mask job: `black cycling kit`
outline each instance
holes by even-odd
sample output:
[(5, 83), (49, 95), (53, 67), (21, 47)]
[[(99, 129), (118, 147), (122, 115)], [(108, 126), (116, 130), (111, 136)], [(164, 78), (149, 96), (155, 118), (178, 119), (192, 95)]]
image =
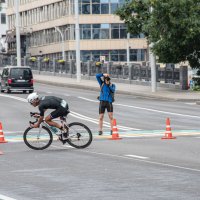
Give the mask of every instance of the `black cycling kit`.
[(59, 117), (65, 116), (69, 113), (68, 109), (68, 105), (66, 101), (58, 97), (50, 96), (43, 96), (45, 97), (41, 97), (40, 100), (38, 107), (40, 112), (40, 116), (44, 116), (44, 114), (45, 110), (50, 109), (54, 109), (54, 111), (50, 113), (52, 119)]

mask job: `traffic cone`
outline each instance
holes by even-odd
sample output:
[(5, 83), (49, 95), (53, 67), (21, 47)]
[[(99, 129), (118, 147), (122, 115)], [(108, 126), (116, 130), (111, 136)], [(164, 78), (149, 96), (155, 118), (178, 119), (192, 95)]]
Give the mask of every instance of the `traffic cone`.
[(168, 117), (166, 120), (166, 127), (165, 136), (160, 139), (176, 139), (176, 137), (174, 137), (173, 138), (170, 124), (170, 120)]
[(113, 124), (112, 133), (112, 137), (108, 139), (112, 140), (116, 140), (123, 139), (119, 137), (118, 131), (116, 123), (116, 119), (113, 119)]
[(5, 141), (3, 130), (1, 121), (0, 123), (0, 143), (7, 143), (7, 141)]

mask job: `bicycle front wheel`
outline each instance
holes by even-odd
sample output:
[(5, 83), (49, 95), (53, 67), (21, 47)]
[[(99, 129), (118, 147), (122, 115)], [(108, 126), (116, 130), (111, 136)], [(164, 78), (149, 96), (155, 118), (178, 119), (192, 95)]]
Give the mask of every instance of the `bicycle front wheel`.
[(68, 133), (69, 135), (67, 140), (68, 144), (76, 148), (84, 148), (88, 147), (91, 143), (93, 138), (92, 135), (91, 130), (85, 125), (81, 123), (77, 122), (73, 122), (68, 125), (69, 127)]
[(36, 150), (42, 150), (48, 148), (51, 144), (53, 140), (53, 136), (50, 130), (44, 126), (40, 127), (42, 128), (32, 128), (28, 127), (25, 131), (23, 137), (25, 144), (30, 148)]

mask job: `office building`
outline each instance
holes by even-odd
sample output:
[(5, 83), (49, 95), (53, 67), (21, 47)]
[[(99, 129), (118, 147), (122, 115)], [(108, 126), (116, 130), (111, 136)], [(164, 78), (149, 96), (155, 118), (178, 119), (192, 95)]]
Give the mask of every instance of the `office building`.
[(6, 11), (7, 5), (6, 0), (0, 0), (0, 54), (8, 52), (7, 51), (6, 37), (7, 23)]
[[(47, 57), (50, 59), (62, 59), (64, 54), (64, 60), (75, 60), (76, 53), (75, 34), (75, 25), (76, 21), (75, 14), (75, 0), (47, 0), (43, 1), (39, 0), (19, 0), (20, 24), (22, 56)], [(130, 49), (130, 62), (141, 62), (147, 60), (147, 44), (143, 34), (137, 35), (131, 35), (129, 41), (127, 38), (126, 26), (114, 13), (124, 2), (124, 0), (79, 0), (79, 17), (80, 39), (80, 45), (81, 61), (86, 61), (91, 60), (98, 61), (102, 55), (105, 61), (120, 62), (127, 62), (127, 49)], [(16, 54), (15, 29), (15, 17), (14, 0), (8, 0), (8, 7), (7, 11), (8, 21), (8, 36), (9, 48), (8, 50), (10, 54)]]

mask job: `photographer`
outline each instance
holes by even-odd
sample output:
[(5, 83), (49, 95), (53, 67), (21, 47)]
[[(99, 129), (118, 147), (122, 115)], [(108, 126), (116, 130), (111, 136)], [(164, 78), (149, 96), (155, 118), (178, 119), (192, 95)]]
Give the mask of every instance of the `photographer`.
[(112, 104), (113, 100), (112, 93), (116, 92), (115, 91), (115, 84), (112, 84), (110, 80), (109, 74), (104, 74), (100, 73), (102, 74), (96, 74), (96, 78), (100, 86), (100, 90), (99, 102), (100, 100), (99, 109), (99, 135), (102, 135), (103, 133), (102, 129), (103, 127), (103, 121), (105, 110), (106, 108), (108, 113), (108, 114), (110, 121), (111, 134), (112, 134), (112, 130), (113, 126), (112, 122), (113, 120), (113, 106)]

